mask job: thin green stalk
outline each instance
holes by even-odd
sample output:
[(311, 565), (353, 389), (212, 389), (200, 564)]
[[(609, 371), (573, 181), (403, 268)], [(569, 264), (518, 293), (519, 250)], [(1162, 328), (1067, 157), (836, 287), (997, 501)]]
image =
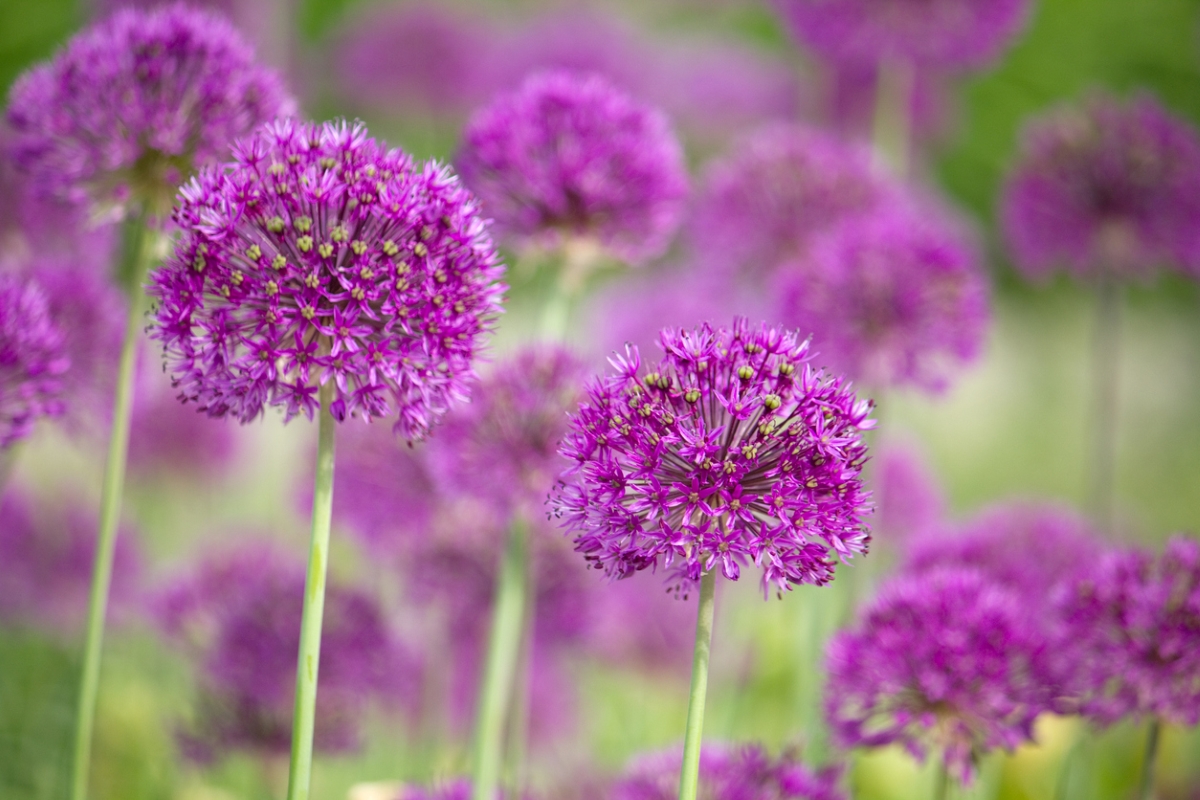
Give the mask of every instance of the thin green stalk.
[(329, 547), (334, 477), (334, 444), (336, 423), (330, 411), (334, 388), (332, 377), (320, 389), (318, 448), (312, 516), (311, 540), (303, 606), (299, 652), (298, 656), (291, 754), (288, 783), (288, 800), (307, 800), (310, 791), (316, 700)]
[(509, 712), (505, 777), (506, 795), (510, 798), (518, 798), (523, 795), (527, 776), (526, 761), (527, 757), (531, 690), (535, 603), (536, 589), (528, 560), (524, 567), (525, 601), (522, 618), (522, 632), (517, 667), (515, 671)]
[(123, 342), (119, 360), (109, 443), (102, 489), (100, 520), (90, 591), (81, 681), (78, 699), (72, 769), (71, 800), (84, 800), (87, 795), (93, 730), (99, 683), (105, 619), (111, 582), (117, 532), (125, 477), (134, 386), (133, 381), (144, 295), (142, 284), (154, 254), (157, 233), (142, 221), (131, 223), (135, 228), (127, 238), (121, 274), (128, 291), (128, 310)]
[(873, 123), (873, 139), (877, 157), (889, 166), (901, 178), (908, 177), (911, 143), (911, 102), (915, 79), (914, 65), (903, 59), (884, 59), (879, 62)]
[(939, 764), (936, 780), (934, 796), (935, 800), (946, 800), (949, 794), (949, 772), (944, 757)]
[(715, 570), (710, 570), (701, 578), (695, 637), (692, 676), (679, 793), (679, 800), (696, 800), (699, 780), (699, 768), (704, 714), (707, 690), (708, 674), (715, 606)]
[(1122, 292), (1115, 279), (1104, 273), (1097, 286), (1096, 316), (1093, 344), (1093, 396), (1090, 504), (1098, 526), (1104, 533), (1111, 533), (1113, 523), (1119, 383), (1119, 354)]
[(1139, 796), (1140, 800), (1151, 800), (1154, 794), (1154, 770), (1161, 733), (1161, 724), (1159, 719), (1156, 717), (1151, 719), (1148, 730), (1140, 782)]
[(478, 704), (472, 769), (473, 785), (472, 800), (493, 800), (500, 776), (504, 744), (505, 721), (510, 707), (509, 699), (517, 671), (526, 601), (527, 524), (518, 516), (511, 527), (498, 574), (487, 657)]

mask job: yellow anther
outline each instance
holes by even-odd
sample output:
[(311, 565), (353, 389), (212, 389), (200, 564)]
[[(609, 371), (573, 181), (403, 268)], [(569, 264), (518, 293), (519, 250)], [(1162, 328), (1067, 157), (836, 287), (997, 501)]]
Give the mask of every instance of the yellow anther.
[(271, 265), (274, 269), (278, 270), (282, 270), (286, 265), (286, 257), (281, 254), (277, 254), (273, 260)]
[(333, 252), (333, 245), (329, 243), (323, 243), (318, 246), (318, 252), (321, 257), (326, 258), (330, 257)]
[(313, 237), (306, 235), (298, 238), (297, 243), (297, 247), (303, 252), (308, 252), (312, 250), (313, 244)]
[(339, 224), (334, 226), (330, 233), (330, 238), (336, 242), (343, 242), (348, 240), (349, 236), (349, 232), (347, 228), (344, 224)]
[(275, 296), (278, 292), (278, 284), (273, 280), (267, 282), (265, 287), (265, 291), (268, 296)]
[(277, 234), (280, 233), (284, 230), (285, 226), (284, 220), (279, 216), (274, 216), (266, 222), (266, 227), (269, 232)]
[(244, 274), (239, 270), (235, 270), (231, 276), (231, 280), (234, 285), (239, 286), (243, 283), (244, 279)]
[(395, 243), (395, 242), (389, 239), (384, 241), (381, 246), (384, 253), (389, 256), (394, 256), (399, 252), (399, 248)]
[(297, 231), (306, 232), (312, 227), (312, 218), (305, 216), (301, 216), (294, 219), (293, 225)]
[(315, 272), (305, 277), (305, 284), (310, 288), (317, 288), (319, 285), (319, 275)]
[(351, 245), (352, 251), (357, 255), (363, 255), (366, 251), (368, 247), (366, 243), (360, 240), (355, 240)]
[(304, 306), (301, 311), (302, 316), (307, 320), (311, 320), (315, 317), (316, 313), (315, 307), (311, 306)]
[(251, 261), (256, 261), (262, 256), (262, 252), (259, 246), (255, 244), (247, 248), (245, 255)]
[(422, 242), (417, 242), (413, 247), (413, 251), (416, 256), (420, 257), (424, 257), (428, 255), (428, 249), (426, 245)]

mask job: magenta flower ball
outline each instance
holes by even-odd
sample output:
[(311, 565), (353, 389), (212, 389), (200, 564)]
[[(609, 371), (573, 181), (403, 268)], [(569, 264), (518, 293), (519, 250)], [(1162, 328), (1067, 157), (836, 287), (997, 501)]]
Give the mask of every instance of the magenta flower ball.
[(0, 274), (0, 452), (30, 434), (36, 421), (43, 417), (59, 417), (66, 409), (62, 397), (64, 377), (71, 363), (64, 349), (64, 336), (60, 327), (51, 317), (47, 300), (43, 291), (34, 281), (9, 274)]
[(1200, 277), (1200, 139), (1191, 125), (1166, 111), (1155, 99), (1144, 94), (1124, 101), (1101, 94), (1090, 97), (1084, 104), (1057, 108), (1030, 123), (1023, 134), (1020, 153), (1008, 179), (1002, 199), (1001, 222), (1015, 265), (1029, 278), (1044, 278), (1059, 267), (1078, 277), (1138, 278), (1164, 267), (1179, 269)]
[(663, 567), (685, 593), (708, 571), (718, 568), (733, 581), (748, 562), (760, 567), (764, 592), (804, 583), (823, 584), (832, 579), (836, 561), (866, 551), (869, 537), (863, 518), (870, 508), (860, 475), (867, 454), (861, 435), (875, 423), (867, 418), (872, 403), (857, 398), (843, 379), (828, 377), (809, 365), (808, 344), (793, 333), (763, 325), (757, 331), (741, 318), (730, 328), (664, 329), (659, 340), (664, 355), (657, 365), (644, 371), (635, 346), (611, 360), (617, 374), (591, 382), (559, 451), (574, 464), (569, 479), (556, 490), (551, 504), (588, 562), (617, 579), (644, 569)]
[(294, 113), (295, 106), (275, 73), (255, 63), (252, 48), (224, 16), (178, 4), (152, 10), (123, 9), (78, 34), (50, 61), (27, 72), (14, 85), (9, 96), (8, 121), (14, 131), (14, 157), (41, 190), (76, 201), (89, 201), (100, 211), (134, 201), (156, 215), (168, 212), (176, 187), (196, 169), (225, 155), (230, 142), (267, 120)]
[(616, 257), (635, 263), (656, 256), (666, 248), (680, 220), (687, 191), (687, 178), (681, 147), (663, 114), (630, 98), (599, 76), (558, 71), (534, 74), (517, 91), (501, 95), (470, 119), (456, 160), (468, 185), (478, 193), (486, 214), (495, 218), (498, 230), (515, 241), (555, 246), (568, 239), (593, 239)]
[[(706, 800), (842, 800), (847, 796), (837, 787), (842, 771), (838, 766), (815, 770), (804, 765), (794, 753), (786, 752), (774, 759), (761, 746), (709, 743), (702, 746), (699, 770), (699, 794)], [(682, 764), (682, 748), (636, 755), (609, 793), (614, 800), (670, 800), (678, 796), (679, 775)]]
[(317, 390), (329, 380), (334, 384), (333, 417), (395, 418), (395, 428), (409, 438), (421, 438), (453, 403), (464, 400), (474, 376), (472, 363), (500, 310), (502, 268), (477, 203), (449, 169), (433, 161), (419, 166), (403, 151), (386, 149), (359, 124), (279, 121), (265, 126), (235, 145), (231, 163), (204, 171), (182, 189), (174, 218), (182, 233), (173, 255), (153, 275), (149, 292), (157, 301), (151, 335), (160, 341), (181, 399), (196, 403), (212, 416), (233, 416), (245, 423), (258, 417), (267, 405), (283, 407), (287, 418), (318, 411)]

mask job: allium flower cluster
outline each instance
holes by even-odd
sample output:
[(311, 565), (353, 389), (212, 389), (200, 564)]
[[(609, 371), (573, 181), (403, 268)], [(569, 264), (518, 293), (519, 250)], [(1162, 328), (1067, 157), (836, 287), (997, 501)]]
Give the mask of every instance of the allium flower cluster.
[(64, 375), (71, 364), (64, 351), (64, 338), (60, 328), (51, 317), (45, 293), (34, 281), (4, 273), (0, 278), (0, 452), (28, 435), (38, 418), (60, 416), (66, 407), (61, 399)]
[(232, 163), (205, 171), (182, 189), (174, 220), (184, 232), (171, 259), (153, 275), (152, 295), (158, 299), (152, 334), (161, 341), (181, 399), (194, 402), (213, 416), (231, 415), (246, 423), (261, 414), (266, 404), (284, 406), (288, 418), (318, 411), (318, 387), (332, 380), (335, 397), (329, 409), (336, 419), (397, 417), (396, 428), (409, 438), (420, 438), (451, 404), (465, 398), (473, 372), (471, 363), (499, 310), (502, 270), (475, 201), (448, 169), (432, 161), (420, 167), (400, 150), (387, 150), (356, 123), (305, 124), (287, 120), (268, 124), (234, 146)]
[(774, 0), (775, 5), (795, 36), (805, 45), (835, 61), (876, 63), (892, 60), (902, 60), (924, 66), (946, 68), (979, 67), (997, 58), (1020, 31), (1028, 14), (1029, 0)]
[(1017, 267), (1030, 278), (1042, 278), (1060, 266), (1079, 277), (1110, 275), (1124, 278), (1144, 276), (1165, 265), (1200, 274), (1200, 141), (1192, 126), (1167, 112), (1154, 98), (1143, 95), (1124, 101), (1098, 94), (1081, 105), (1059, 108), (1030, 123), (1024, 134), (1020, 154), (1006, 185), (1002, 205), (1002, 224)]
[(526, 348), (502, 362), (480, 383), (470, 404), (462, 406), (448, 415), (436, 439), (430, 441), (430, 460), (450, 494), (468, 494), (491, 503), (504, 518), (521, 511), (527, 515), (540, 506), (567, 465), (557, 453), (558, 444), (567, 430), (567, 412), (577, 405), (584, 381), (584, 365), (565, 348), (546, 345)]
[(646, 568), (664, 566), (684, 590), (717, 566), (732, 581), (749, 561), (761, 568), (764, 592), (773, 584), (781, 591), (803, 583), (823, 584), (832, 579), (836, 559), (865, 552), (869, 537), (862, 519), (869, 507), (860, 474), (867, 455), (861, 434), (872, 426), (869, 401), (857, 399), (843, 379), (828, 377), (809, 365), (808, 345), (794, 334), (763, 325), (758, 331), (741, 318), (729, 329), (706, 325), (691, 331), (667, 329), (661, 333), (662, 361), (644, 373), (636, 347), (611, 360), (617, 374), (592, 382), (559, 452), (575, 464), (571, 481), (558, 488), (552, 504), (587, 560), (616, 579)]
[(251, 48), (227, 20), (216, 14), (179, 4), (154, 10), (123, 9), (74, 37), (54, 59), (26, 73), (11, 89), (7, 119), (15, 132), (14, 156), (40, 189), (77, 201), (90, 201), (100, 206), (132, 200), (146, 204), (153, 213), (166, 212), (176, 186), (197, 168), (224, 155), (230, 142), (265, 121), (295, 111), (276, 74), (256, 64)]
[(778, 318), (812, 337), (830, 365), (872, 386), (916, 385), (934, 391), (943, 390), (955, 371), (978, 357), (989, 315), (987, 282), (973, 245), (949, 220), (941, 219), (929, 209), (909, 210), (898, 207), (847, 221), (815, 242), (806, 258), (780, 269), (776, 280), (780, 302)]
[[(845, 794), (836, 787), (842, 771), (838, 767), (813, 770), (805, 766), (792, 754), (786, 752), (777, 759), (771, 758), (760, 745), (706, 744), (701, 748), (698, 797), (702, 800), (843, 800)], [(682, 748), (641, 755), (633, 760), (610, 792), (614, 800), (670, 800), (678, 795), (679, 774), (682, 764)]]
[(884, 588), (857, 626), (836, 635), (827, 648), (826, 715), (838, 743), (844, 747), (875, 746), (898, 743), (922, 761), (932, 752), (943, 759), (949, 771), (965, 782), (972, 779), (978, 757), (995, 748), (1012, 749), (1031, 738), (1034, 719), (1046, 707), (1042, 660), (1046, 641), (1027, 624), (1016, 595), (971, 569), (947, 568), (913, 576), (903, 576)]
[(1200, 542), (1179, 536), (1169, 540), (1161, 556), (1135, 549), (1110, 552), (1091, 573), (1076, 580), (1063, 604), (1063, 612), (1070, 627), (1071, 643), (1081, 654), (1076, 671), (1084, 714), (1106, 724), (1128, 715), (1155, 717), (1165, 722), (1194, 727), (1200, 719)]
[[(162, 630), (198, 661), (203, 699), (195, 725), (183, 735), (192, 755), (206, 760), (231, 749), (246, 748), (271, 753), (286, 753), (290, 743), (295, 680), (295, 654), (298, 650), (305, 580), (305, 566), (259, 543), (207, 560), (192, 574), (174, 582), (155, 599), (154, 610)], [(419, 684), (419, 661), (393, 636), (375, 600), (361, 591), (334, 583), (326, 590), (315, 747), (326, 752), (356, 749), (364, 710), (372, 698), (414, 705)]]
[(473, 116), (465, 131), (463, 145), (455, 163), (501, 231), (515, 239), (555, 245), (566, 239), (594, 239), (611, 253), (632, 263), (653, 257), (665, 249), (681, 217), (688, 186), (682, 150), (665, 117), (622, 93), (597, 74), (581, 75), (561, 71), (535, 74), (514, 92), (503, 94)]

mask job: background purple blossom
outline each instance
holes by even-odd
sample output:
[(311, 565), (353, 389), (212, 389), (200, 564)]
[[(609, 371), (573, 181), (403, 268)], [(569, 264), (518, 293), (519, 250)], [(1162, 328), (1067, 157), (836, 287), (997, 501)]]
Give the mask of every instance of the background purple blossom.
[(45, 293), (33, 280), (0, 273), (0, 451), (31, 434), (34, 423), (40, 418), (61, 416), (66, 406), (61, 398), (64, 375), (70, 367), (70, 361), (64, 350), (63, 332), (51, 316)]

